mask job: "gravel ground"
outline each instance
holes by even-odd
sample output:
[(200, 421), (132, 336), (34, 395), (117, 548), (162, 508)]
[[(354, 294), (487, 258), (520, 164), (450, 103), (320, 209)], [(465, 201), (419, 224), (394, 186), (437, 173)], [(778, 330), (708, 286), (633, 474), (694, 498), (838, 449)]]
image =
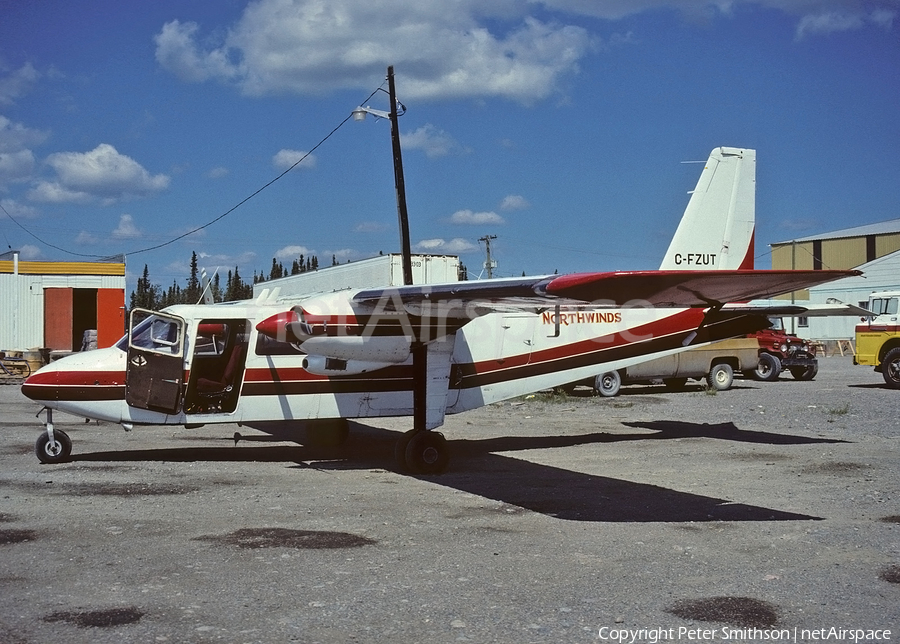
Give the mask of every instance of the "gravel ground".
[(732, 390), (711, 395), (697, 386), (675, 394), (658, 387), (626, 387), (615, 399), (538, 395), (449, 418), (444, 430), (453, 450), (450, 470), (440, 477), (411, 477), (393, 471), (392, 443), (408, 422), (395, 419), (356, 425), (343, 451), (314, 450), (240, 429), (249, 439), (234, 445), (234, 425), (194, 429), (147, 427), (126, 434), (117, 425), (86, 423), (59, 413), (54, 420), (74, 438), (73, 463), (41, 466), (33, 454), (38, 408), (13, 386), (0, 386), (0, 642), (510, 642), (602, 642), (621, 632), (645, 629), (633, 641), (762, 641), (777, 634), (794, 641), (889, 641), (884, 633), (841, 633), (841, 629), (891, 629), (890, 640), (900, 639), (900, 492), (898, 458), (900, 392), (884, 389), (880, 376), (843, 358), (826, 358), (815, 381), (737, 382)]

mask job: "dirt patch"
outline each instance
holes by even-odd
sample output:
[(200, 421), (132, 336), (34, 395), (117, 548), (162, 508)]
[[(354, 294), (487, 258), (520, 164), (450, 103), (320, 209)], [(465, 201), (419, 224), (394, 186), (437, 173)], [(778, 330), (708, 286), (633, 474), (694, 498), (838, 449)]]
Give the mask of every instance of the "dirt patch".
[(344, 532), (299, 530), (283, 528), (245, 528), (223, 535), (208, 535), (195, 538), (195, 540), (213, 542), (247, 549), (268, 548), (319, 549), (334, 549), (355, 548), (378, 543), (372, 539)]
[(744, 628), (772, 628), (776, 623), (778, 618), (777, 609), (772, 605), (763, 601), (746, 597), (730, 597), (729, 596), (690, 600), (680, 600), (666, 611), (684, 619), (725, 623), (731, 625)]
[(141, 496), (153, 496), (182, 495), (197, 492), (198, 488), (190, 486), (170, 484), (124, 483), (85, 483), (81, 484), (58, 486), (55, 491), (80, 496), (118, 496), (122, 497)]
[(0, 545), (4, 545), (28, 542), (37, 540), (37, 534), (34, 530), (20, 529), (2, 529), (0, 532)]
[(803, 468), (803, 473), (810, 474), (855, 474), (864, 470), (870, 469), (870, 465), (850, 462), (841, 462), (831, 461), (813, 465)]
[(885, 569), (880, 573), (879, 577), (884, 581), (891, 583), (900, 583), (900, 566), (894, 565)]
[(144, 613), (136, 607), (125, 607), (112, 609), (73, 611), (63, 611), (50, 614), (42, 618), (47, 622), (66, 622), (83, 628), (92, 627), (106, 628), (135, 623), (143, 617)]
[(785, 454), (769, 453), (748, 453), (746, 454), (735, 454), (727, 455), (727, 458), (738, 461), (745, 462), (780, 462), (793, 460), (793, 457)]
[(882, 517), (879, 521), (886, 523), (900, 523), (900, 515), (893, 515), (891, 516)]

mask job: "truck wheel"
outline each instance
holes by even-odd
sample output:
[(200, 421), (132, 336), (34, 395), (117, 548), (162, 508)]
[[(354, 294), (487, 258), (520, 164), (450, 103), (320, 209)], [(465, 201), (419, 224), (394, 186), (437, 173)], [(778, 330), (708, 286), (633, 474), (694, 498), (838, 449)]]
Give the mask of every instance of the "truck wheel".
[(756, 369), (754, 372), (754, 379), (762, 381), (774, 381), (778, 379), (781, 371), (781, 361), (775, 356), (768, 353), (762, 353), (759, 357), (759, 361)]
[(817, 364), (806, 367), (790, 367), (789, 370), (791, 374), (796, 380), (807, 381), (813, 380), (817, 374), (818, 370)]
[(733, 370), (731, 366), (725, 363), (720, 363), (713, 366), (706, 378), (709, 387), (722, 391), (731, 388), (733, 381)]
[(882, 362), (881, 368), (883, 377), (887, 386), (893, 389), (900, 389), (900, 347), (896, 347), (888, 352)]
[(618, 395), (621, 384), (621, 377), (618, 371), (612, 371), (598, 375), (595, 380), (594, 387), (597, 394), (606, 397), (612, 397)]

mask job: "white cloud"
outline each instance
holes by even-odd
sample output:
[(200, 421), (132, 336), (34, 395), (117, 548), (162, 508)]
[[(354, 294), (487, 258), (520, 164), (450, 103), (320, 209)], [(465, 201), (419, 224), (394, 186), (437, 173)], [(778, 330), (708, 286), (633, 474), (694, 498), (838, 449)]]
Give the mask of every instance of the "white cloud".
[(887, 30), (891, 29), (893, 21), (897, 12), (888, 10), (876, 10), (869, 13), (855, 12), (849, 12), (841, 10), (834, 10), (808, 14), (801, 18), (796, 31), (796, 39), (801, 40), (808, 36), (815, 35), (826, 35), (831, 33), (862, 29), (868, 24), (873, 24)]
[(86, 231), (81, 231), (75, 238), (75, 243), (81, 245), (94, 245), (99, 243), (99, 239), (94, 235)]
[(199, 26), (194, 22), (182, 23), (176, 19), (163, 26), (162, 31), (154, 37), (157, 46), (156, 59), (161, 65), (183, 80), (193, 82), (203, 81), (212, 77), (228, 79), (238, 72), (228, 59), (227, 49), (215, 49), (209, 52), (201, 52), (193, 39)]
[(7, 75), (0, 77), (0, 104), (13, 104), (17, 98), (27, 93), (40, 77), (40, 73), (28, 62), (20, 68)]
[(20, 254), (20, 259), (25, 260), (34, 260), (39, 258), (42, 254), (40, 249), (36, 246), (29, 244), (25, 244), (19, 248)]
[(286, 170), (299, 163), (299, 169), (311, 169), (316, 167), (317, 159), (313, 154), (299, 150), (283, 149), (274, 155), (272, 162), (277, 169)]
[(0, 187), (8, 182), (21, 181), (27, 179), (32, 176), (35, 166), (35, 159), (31, 150), (19, 150), (21, 151), (6, 153), (0, 153)]
[(507, 195), (502, 201), (500, 205), (500, 209), (506, 211), (515, 211), (528, 209), (530, 207), (530, 203), (525, 198), (520, 195)]
[(462, 238), (455, 238), (450, 240), (446, 240), (439, 238), (423, 240), (414, 245), (414, 249), (418, 252), (437, 254), (457, 254), (471, 252), (477, 250), (478, 246)]
[(19, 203), (12, 199), (4, 199), (0, 201), (0, 206), (10, 215), (17, 219), (33, 219), (38, 217), (38, 212), (35, 208)]
[(143, 233), (137, 227), (131, 214), (121, 214), (117, 228), (112, 231), (112, 237), (119, 239), (131, 239), (140, 237)]
[(15, 123), (0, 114), (0, 152), (19, 151), (44, 142), (48, 136), (47, 132), (26, 127), (20, 123)]
[(359, 223), (353, 228), (353, 232), (362, 233), (373, 233), (382, 232), (388, 229), (389, 227), (386, 223), (380, 222), (365, 221)]
[(211, 169), (206, 173), (207, 178), (216, 179), (224, 177), (228, 175), (229, 171), (227, 168), (219, 166)]
[(168, 188), (170, 178), (163, 174), (152, 175), (132, 158), (121, 154), (110, 144), (100, 144), (93, 150), (85, 153), (71, 152), (61, 152), (50, 155), (47, 160), (48, 165), (56, 171), (57, 177), (55, 181), (40, 181), (28, 196), (36, 201), (88, 203), (98, 201), (109, 204), (123, 199), (148, 196)]
[(274, 257), (282, 261), (286, 259), (291, 260), (297, 259), (301, 255), (308, 256), (312, 253), (311, 249), (304, 246), (296, 245), (290, 245), (292, 246), (287, 246), (275, 251)]
[(426, 124), (413, 132), (401, 135), (401, 140), (404, 150), (419, 149), (424, 151), (427, 157), (434, 158), (455, 154), (464, 153), (469, 151), (454, 140), (450, 135), (430, 124)]
[(734, 18), (736, 6), (770, 9), (798, 18), (797, 37), (876, 25), (890, 30), (897, 8), (897, 0), (870, 0), (864, 4), (858, 0), (459, 0), (393, 0), (387, 3), (362, 0), (257, 0), (248, 4), (238, 20), (225, 28), (175, 20), (165, 23), (155, 37), (157, 62), (186, 82), (218, 81), (236, 86), (246, 95), (292, 94), (319, 95), (343, 89), (372, 89), (374, 79), (382, 77), (387, 63), (395, 64), (402, 100), (503, 97), (529, 105), (561, 91), (567, 78), (578, 73), (580, 60), (604, 47), (637, 42), (631, 32), (610, 34), (604, 43), (580, 24), (597, 25), (585, 17), (613, 22), (645, 11), (674, 10), (694, 19)]
[(475, 212), (467, 210), (460, 210), (452, 214), (449, 220), (451, 224), (462, 225), (466, 225), (505, 224), (505, 220), (501, 216), (496, 213), (491, 211), (483, 212)]
[(167, 22), (155, 38), (158, 63), (185, 81), (198, 82), (213, 79), (237, 84), (245, 94), (256, 95), (289, 92), (314, 95), (345, 88), (368, 88), (384, 71), (387, 60), (396, 65), (404, 99), (427, 98), (503, 96), (529, 104), (556, 91), (562, 78), (577, 71), (577, 64), (592, 45), (587, 30), (577, 26), (539, 20), (528, 13), (528, 4), (464, 0), (448, 3), (441, 0), (402, 0), (374, 3), (369, 0), (260, 0), (250, 4), (219, 44), (204, 45), (197, 23)]

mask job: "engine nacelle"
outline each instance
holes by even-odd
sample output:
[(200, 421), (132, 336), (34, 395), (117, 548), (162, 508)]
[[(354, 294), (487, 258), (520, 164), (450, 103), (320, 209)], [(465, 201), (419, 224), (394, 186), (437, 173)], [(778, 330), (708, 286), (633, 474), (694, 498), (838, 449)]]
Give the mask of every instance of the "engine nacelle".
[(396, 363), (376, 362), (357, 360), (347, 360), (319, 355), (306, 355), (302, 361), (302, 368), (311, 374), (325, 376), (354, 375), (368, 373), (394, 365)]
[(404, 336), (323, 336), (311, 337), (305, 340), (302, 345), (303, 351), (310, 355), (319, 355), (349, 361), (356, 361), (389, 364), (399, 364), (405, 362), (411, 354), (411, 340)]

